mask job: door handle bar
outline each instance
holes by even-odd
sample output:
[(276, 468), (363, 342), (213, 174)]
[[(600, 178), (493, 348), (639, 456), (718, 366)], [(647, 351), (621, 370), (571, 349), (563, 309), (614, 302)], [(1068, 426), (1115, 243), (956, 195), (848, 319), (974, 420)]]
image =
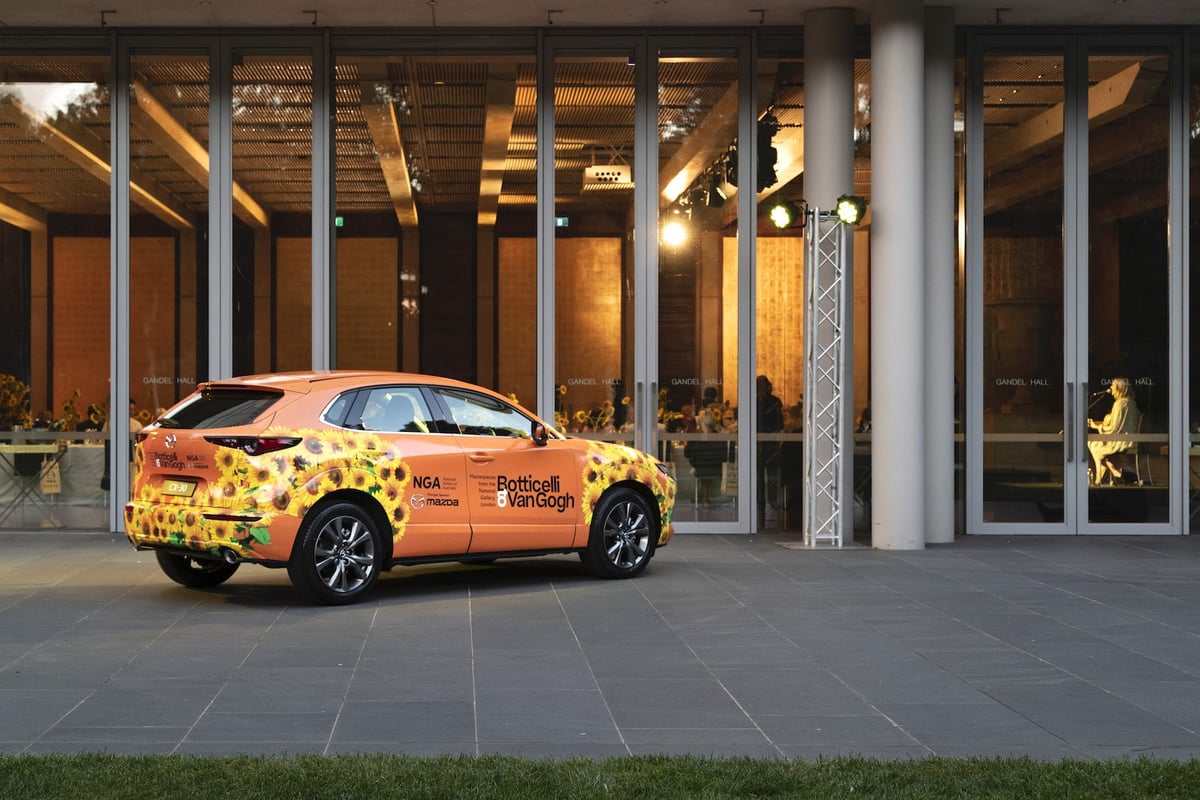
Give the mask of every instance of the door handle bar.
[(1075, 425), (1074, 421), (1075, 411), (1075, 405), (1074, 382), (1067, 381), (1067, 391), (1066, 424), (1065, 428), (1066, 434), (1066, 459), (1069, 464), (1074, 461), (1074, 445)]

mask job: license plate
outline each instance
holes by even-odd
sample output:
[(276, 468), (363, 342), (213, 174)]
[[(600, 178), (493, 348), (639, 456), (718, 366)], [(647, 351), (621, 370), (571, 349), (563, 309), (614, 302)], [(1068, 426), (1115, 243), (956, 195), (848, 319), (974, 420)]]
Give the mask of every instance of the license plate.
[(196, 486), (195, 482), (190, 481), (172, 480), (166, 480), (162, 486), (162, 494), (172, 496), (187, 497), (191, 497), (194, 492)]

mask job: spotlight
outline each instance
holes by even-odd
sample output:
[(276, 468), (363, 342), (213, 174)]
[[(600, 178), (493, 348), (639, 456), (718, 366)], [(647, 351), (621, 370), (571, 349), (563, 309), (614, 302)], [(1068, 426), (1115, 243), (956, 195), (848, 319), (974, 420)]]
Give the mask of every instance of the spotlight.
[(680, 247), (687, 241), (689, 233), (684, 214), (680, 208), (672, 206), (668, 220), (662, 223), (660, 234), (662, 242), (669, 247), (674, 248)]
[(685, 243), (687, 239), (687, 229), (683, 222), (676, 220), (672, 220), (664, 225), (662, 231), (662, 238), (664, 243), (670, 247), (678, 247)]
[(769, 210), (768, 215), (772, 223), (779, 229), (786, 229), (791, 227), (799, 221), (803, 224), (801, 220), (803, 213), (799, 205), (789, 200), (785, 200), (777, 203)]
[(861, 196), (847, 194), (837, 198), (836, 211), (839, 220), (848, 225), (856, 226), (861, 222), (866, 210), (867, 202), (865, 198)]

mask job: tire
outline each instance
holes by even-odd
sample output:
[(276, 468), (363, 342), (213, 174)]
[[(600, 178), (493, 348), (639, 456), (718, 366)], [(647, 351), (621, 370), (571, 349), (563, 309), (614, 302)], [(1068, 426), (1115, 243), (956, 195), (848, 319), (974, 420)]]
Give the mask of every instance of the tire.
[(240, 565), (236, 563), (230, 564), (220, 560), (201, 559), (185, 554), (164, 550), (156, 550), (156, 557), (160, 568), (170, 579), (181, 585), (192, 588), (207, 588), (222, 584), (234, 574)]
[(357, 602), (373, 588), (378, 579), (383, 560), (381, 539), (375, 522), (366, 511), (354, 504), (341, 502), (322, 507), (307, 517), (301, 527), (288, 567), (289, 576), (294, 586), (309, 599), (328, 605), (341, 605)]
[(658, 537), (658, 528), (656, 515), (646, 499), (639, 493), (627, 487), (616, 487), (603, 496), (593, 517), (587, 549), (580, 555), (584, 566), (595, 575), (606, 578), (632, 578), (644, 571), (654, 553)]

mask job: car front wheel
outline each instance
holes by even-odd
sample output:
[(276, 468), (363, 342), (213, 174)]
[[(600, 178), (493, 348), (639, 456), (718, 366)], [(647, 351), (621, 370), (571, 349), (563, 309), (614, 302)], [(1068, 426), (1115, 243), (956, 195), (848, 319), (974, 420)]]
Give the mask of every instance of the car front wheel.
[(610, 490), (600, 501), (593, 516), (587, 550), (581, 555), (584, 565), (597, 576), (608, 578), (628, 578), (637, 576), (644, 570), (653, 554), (658, 535), (656, 517), (645, 497), (630, 488), (620, 487)]
[(238, 569), (239, 564), (216, 560), (196, 558), (190, 555), (163, 550), (157, 550), (156, 556), (160, 569), (172, 580), (181, 585), (192, 588), (205, 588), (220, 585), (230, 578)]
[(296, 588), (311, 599), (324, 604), (338, 605), (356, 602), (373, 588), (379, 576), (382, 550), (375, 523), (363, 509), (350, 503), (335, 503), (318, 510), (307, 518), (301, 527), (288, 568), (290, 578)]

